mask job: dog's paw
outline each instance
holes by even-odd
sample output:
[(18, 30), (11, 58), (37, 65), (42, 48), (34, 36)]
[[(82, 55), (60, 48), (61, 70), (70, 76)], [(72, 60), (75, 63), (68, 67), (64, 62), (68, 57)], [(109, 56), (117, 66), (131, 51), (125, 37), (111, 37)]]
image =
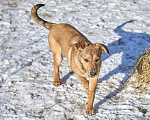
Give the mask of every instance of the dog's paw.
[(88, 107), (90, 106), (86, 105), (86, 113), (90, 116), (94, 114), (94, 108), (92, 107)]
[(61, 82), (59, 81), (53, 81), (53, 85), (55, 85), (57, 87), (61, 85)]

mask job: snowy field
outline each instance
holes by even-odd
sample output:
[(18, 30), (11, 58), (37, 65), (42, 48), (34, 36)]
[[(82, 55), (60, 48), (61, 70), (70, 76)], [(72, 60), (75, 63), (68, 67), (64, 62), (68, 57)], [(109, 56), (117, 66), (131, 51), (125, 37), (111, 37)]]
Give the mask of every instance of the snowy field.
[[(119, 92), (118, 91), (123, 83), (127, 81), (127, 74), (133, 67), (140, 54), (143, 53), (145, 47), (150, 47), (150, 0), (69, 0), (1, 0), (0, 3), (0, 120), (150, 120), (150, 92), (144, 93), (137, 93), (131, 85)], [(53, 80), (53, 61), (51, 52), (48, 45), (48, 30), (47, 30), (33, 21), (30, 14), (31, 7), (39, 3), (43, 3), (47, 5), (39, 9), (39, 15), (46, 20), (57, 23), (68, 23), (74, 26), (88, 38), (92, 42), (98, 42), (107, 45), (110, 51), (111, 56), (109, 57), (104, 53), (102, 57), (103, 61), (102, 67), (100, 73), (99, 82), (106, 83), (111, 83), (115, 84), (113, 87), (101, 85), (97, 85), (95, 101), (94, 100), (95, 115), (89, 117), (85, 112), (85, 104), (87, 99), (87, 95), (82, 85), (76, 75), (71, 70), (65, 57), (60, 68), (60, 74), (63, 84), (58, 87), (53, 86), (52, 82)]]

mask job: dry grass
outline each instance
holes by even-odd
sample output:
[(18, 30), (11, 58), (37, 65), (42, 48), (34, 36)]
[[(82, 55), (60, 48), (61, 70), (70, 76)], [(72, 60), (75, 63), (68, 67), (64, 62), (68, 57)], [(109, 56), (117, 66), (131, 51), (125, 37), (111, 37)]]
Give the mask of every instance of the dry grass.
[(3, 4), (8, 6), (12, 8), (14, 8), (18, 7), (18, 1), (14, 0), (6, 0)]
[(150, 48), (149, 46), (148, 48), (144, 49), (147, 51), (141, 55), (140, 56), (137, 61), (135, 65), (133, 75), (130, 77), (134, 77), (136, 79), (133, 81), (129, 81), (132, 79), (129, 79), (128, 84), (132, 84), (134, 88), (143, 92), (146, 92), (150, 86), (150, 50), (149, 52)]
[(48, 18), (52, 18), (54, 16), (50, 13), (46, 12), (39, 12), (39, 16), (45, 17)]
[(137, 62), (134, 68), (135, 69), (135, 73), (137, 73), (137, 76), (136, 77), (139, 83), (142, 83), (150, 86), (150, 52), (147, 51), (147, 52), (141, 55), (137, 61)]

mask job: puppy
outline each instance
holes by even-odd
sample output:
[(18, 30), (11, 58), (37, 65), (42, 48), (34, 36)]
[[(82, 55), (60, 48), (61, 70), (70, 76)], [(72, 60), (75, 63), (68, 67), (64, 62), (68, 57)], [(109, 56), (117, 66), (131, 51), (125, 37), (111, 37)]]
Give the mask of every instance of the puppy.
[[(50, 30), (49, 35), (49, 45), (53, 56), (54, 64), (54, 79), (53, 83), (56, 87), (57, 86), (61, 85), (61, 81), (59, 75), (59, 67), (61, 63), (62, 59), (62, 52), (63, 52), (68, 61), (69, 64), (80, 80), (83, 85), (83, 86), (88, 94), (88, 99), (86, 105), (86, 111), (88, 115), (90, 115), (94, 114), (93, 104), (95, 95), (95, 91), (102, 62), (101, 57), (102, 53), (105, 52), (109, 55), (109, 51), (107, 47), (105, 45), (98, 43), (92, 43), (81, 33), (69, 24), (61, 23), (60, 24), (52, 23), (46, 21), (42, 19), (38, 16), (37, 11), (40, 7), (44, 6), (44, 4), (37, 4), (32, 8), (31, 13), (33, 20), (42, 26), (43, 26), (49, 30)], [(86, 80), (87, 77), (89, 77), (89, 81)]]

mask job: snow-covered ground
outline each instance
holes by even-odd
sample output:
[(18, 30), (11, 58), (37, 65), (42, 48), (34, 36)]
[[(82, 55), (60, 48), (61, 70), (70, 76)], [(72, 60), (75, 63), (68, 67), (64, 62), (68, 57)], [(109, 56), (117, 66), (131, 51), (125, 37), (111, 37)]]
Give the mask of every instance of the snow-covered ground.
[[(127, 74), (133, 67), (140, 54), (143, 53), (145, 47), (150, 47), (150, 0), (69, 0), (1, 0), (0, 3), (0, 120), (89, 120), (146, 120), (150, 119), (150, 92), (144, 93), (138, 93), (130, 86), (119, 92), (118, 91), (123, 83), (127, 80)], [(53, 78), (53, 61), (51, 52), (48, 45), (48, 30), (40, 26), (33, 21), (30, 14), (31, 7), (39, 3), (45, 3), (46, 5), (39, 10), (39, 15), (44, 19), (58, 23), (64, 22), (72, 25), (85, 35), (91, 42), (99, 42), (107, 45), (110, 51), (111, 56), (109, 58), (105, 53), (103, 56), (103, 62), (100, 74), (99, 82), (106, 82), (116, 84), (112, 87), (99, 85), (97, 86), (96, 95), (94, 103), (94, 107), (96, 111), (95, 115), (89, 117), (85, 112), (85, 104), (87, 99), (87, 95), (76, 75), (71, 70), (67, 63), (66, 58), (64, 58), (60, 69), (60, 74), (63, 84), (57, 88), (52, 84)]]

